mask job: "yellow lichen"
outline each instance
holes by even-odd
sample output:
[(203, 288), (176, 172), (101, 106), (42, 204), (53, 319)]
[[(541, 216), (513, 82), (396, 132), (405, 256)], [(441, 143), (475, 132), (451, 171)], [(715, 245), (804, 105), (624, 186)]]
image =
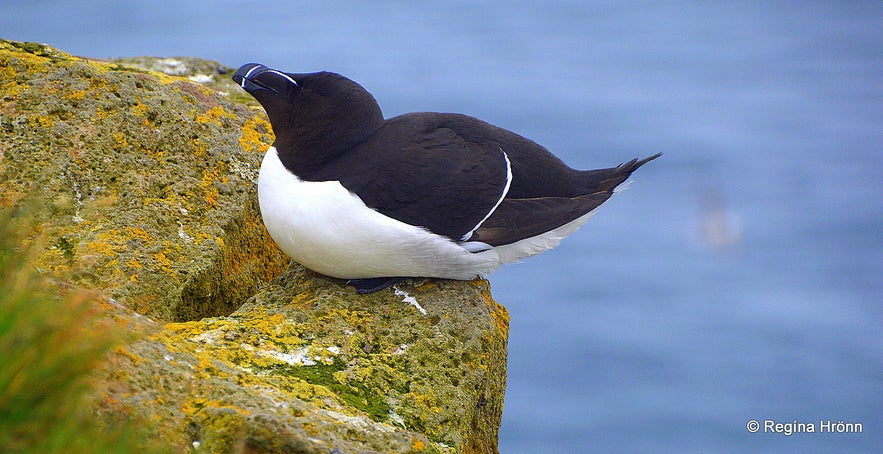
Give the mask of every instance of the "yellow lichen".
[[(0, 93), (3, 93), (5, 97), (14, 97), (19, 95), (23, 91), (30, 89), (30, 86), (26, 84), (20, 84), (14, 81), (0, 85)], [(4, 78), (1, 74), (0, 78)]]
[(439, 413), (441, 410), (441, 401), (439, 400), (439, 396), (431, 394), (424, 394), (417, 392), (409, 392), (404, 395), (402, 399), (403, 402), (408, 402), (410, 406), (421, 409), (420, 414), (431, 415)]
[(147, 231), (142, 228), (135, 228), (127, 226), (125, 229), (127, 234), (131, 237), (147, 241), (149, 239), (149, 235)]
[(220, 163), (211, 171), (204, 170), (200, 185), (203, 192), (204, 198), (209, 207), (213, 208), (217, 206), (219, 195), (219, 191), (215, 184), (217, 182), (222, 182), (221, 176), (223, 163)]
[(497, 334), (501, 334), (504, 336), (508, 336), (510, 317), (507, 309), (495, 301), (491, 293), (490, 287), (484, 279), (477, 279), (472, 281), (471, 280), (472, 285), (481, 288), (480, 295), (484, 301), (486, 306), (489, 310), (489, 313), (498, 331)]
[(145, 116), (148, 110), (148, 107), (143, 103), (139, 101), (132, 107), (132, 109), (135, 114), (141, 116)]
[(290, 302), (289, 305), (296, 308), (303, 309), (308, 309), (312, 307), (315, 303), (315, 298), (305, 292), (297, 294)]
[(137, 366), (142, 362), (142, 358), (136, 355), (130, 351), (124, 346), (117, 346), (113, 352), (118, 355), (128, 358), (133, 364)]
[(249, 152), (264, 151), (273, 140), (270, 124), (263, 115), (257, 115), (245, 121), (242, 127), (242, 134), (239, 140), (240, 145), (243, 150)]
[(176, 82), (182, 82), (191, 83), (187, 78), (175, 76), (171, 76), (161, 72), (149, 70), (132, 65), (128, 65), (124, 63), (111, 62), (72, 57), (75, 60), (86, 64), (99, 74), (105, 74), (109, 72), (118, 71), (122, 69), (129, 68), (134, 71), (149, 75), (161, 83), (165, 85)]
[(342, 319), (347, 324), (351, 326), (356, 326), (368, 323), (373, 319), (373, 315), (371, 313), (363, 311), (352, 310), (340, 307), (332, 307), (325, 313), (316, 318), (318, 322), (324, 322), (336, 319)]
[(166, 255), (164, 251), (152, 255), (153, 259), (159, 263), (161, 269), (169, 275), (173, 277), (176, 277), (174, 272), (172, 268), (172, 262)]
[(193, 138), (190, 142), (195, 156), (202, 156), (208, 150), (208, 145), (199, 138)]
[[(32, 73), (46, 73), (46, 66), (50, 63), (50, 59), (46, 56), (40, 55), (26, 51), (15, 46), (11, 43), (4, 42), (0, 44), (0, 68), (4, 67), (9, 68), (8, 73), (15, 74), (14, 68), (20, 65), (25, 67), (25, 72)], [(62, 55), (68, 56), (60, 51), (55, 51)], [(54, 64), (60, 64), (59, 61)]]
[(127, 250), (127, 246), (122, 242), (120, 240), (120, 230), (112, 229), (105, 232), (99, 233), (94, 240), (86, 244), (86, 249), (96, 252), (105, 256), (112, 257)]
[(142, 124), (146, 127), (150, 127), (154, 125), (154, 124), (149, 118), (147, 114), (150, 108), (145, 104), (139, 101), (131, 108), (134, 114), (140, 117), (143, 117)]
[(29, 125), (32, 127), (42, 127), (46, 128), (54, 126), (54, 122), (51, 118), (44, 116), (37, 116), (29, 119)]
[(72, 90), (74, 91), (67, 92), (63, 97), (64, 99), (73, 100), (83, 100), (85, 97), (87, 93), (85, 90)]
[(126, 135), (122, 133), (113, 133), (112, 136), (114, 143), (114, 149), (120, 150), (128, 147), (129, 145)]
[(227, 409), (241, 416), (250, 416), (250, 411), (224, 403), (219, 400), (210, 400), (203, 398), (197, 398), (195, 399), (185, 401), (180, 408), (183, 413), (192, 415), (204, 408)]
[(95, 116), (99, 119), (103, 119), (108, 117), (114, 114), (115, 113), (111, 110), (104, 110), (103, 108), (99, 107), (95, 109)]
[(219, 125), (221, 124), (220, 120), (221, 118), (236, 119), (235, 115), (225, 110), (219, 105), (218, 105), (211, 108), (204, 113), (196, 116), (195, 121), (201, 123), (213, 123)]

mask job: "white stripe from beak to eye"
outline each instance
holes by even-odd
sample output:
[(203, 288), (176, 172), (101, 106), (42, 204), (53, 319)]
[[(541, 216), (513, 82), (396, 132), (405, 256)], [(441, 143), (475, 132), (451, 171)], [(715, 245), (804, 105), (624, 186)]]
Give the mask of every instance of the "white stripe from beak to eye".
[(500, 197), (484, 218), (480, 222), (476, 224), (474, 228), (467, 232), (461, 239), (461, 241), (466, 241), (495, 211), (506, 197), (510, 188), (513, 177), (512, 175), (511, 164), (507, 154), (500, 147), (500, 150), (505, 160), (507, 173), (505, 186)]

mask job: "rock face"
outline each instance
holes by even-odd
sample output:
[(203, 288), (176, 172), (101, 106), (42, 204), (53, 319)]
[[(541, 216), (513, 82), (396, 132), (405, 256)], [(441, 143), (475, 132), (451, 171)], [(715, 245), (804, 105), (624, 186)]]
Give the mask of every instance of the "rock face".
[(261, 157), (272, 138), (270, 125), (260, 111), (228, 100), (212, 89), (193, 82), (120, 64), (79, 59), (42, 45), (2, 42), (0, 48), (0, 122), (3, 187), (0, 206), (13, 206), (27, 196), (38, 199), (42, 233), (53, 246), (41, 258), (42, 269), (77, 286), (102, 290), (134, 311), (162, 320), (189, 320), (233, 311), (262, 284), (283, 271), (288, 262), (265, 233), (258, 216), (254, 185)]
[(145, 420), (149, 431), (176, 450), (226, 452), (495, 452), (505, 386), (508, 313), (492, 299), (487, 281), (410, 281), (374, 295), (360, 296), (340, 282), (290, 264), (269, 238), (260, 220), (254, 185), (262, 154), (273, 138), (267, 118), (229, 79), (229, 68), (205, 60), (140, 58), (107, 62), (78, 58), (41, 44), (0, 41), (0, 209), (26, 206), (38, 226), (26, 236), (45, 246), (34, 264), (40, 272), (68, 285), (92, 290), (116, 325), (137, 334), (135, 339), (115, 351), (95, 377), (101, 417)]

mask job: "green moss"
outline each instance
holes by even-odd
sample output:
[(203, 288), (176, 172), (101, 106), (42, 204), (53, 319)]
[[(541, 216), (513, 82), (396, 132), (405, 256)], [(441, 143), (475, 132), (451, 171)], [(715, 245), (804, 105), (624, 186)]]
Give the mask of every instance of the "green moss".
[(73, 263), (75, 258), (76, 240), (68, 236), (62, 236), (57, 239), (56, 243), (56, 247), (61, 251), (62, 255), (69, 263)]
[(133, 73), (148, 74), (148, 72), (144, 70), (131, 66), (119, 64), (112, 64), (108, 69), (112, 71), (131, 72)]
[(256, 100), (246, 92), (242, 91), (238, 91), (234, 92), (231, 92), (227, 95), (229, 100), (241, 104), (253, 105), (257, 106), (258, 105)]
[(312, 385), (325, 387), (347, 404), (356, 409), (365, 413), (374, 420), (380, 422), (385, 422), (389, 420), (390, 408), (384, 396), (375, 394), (366, 386), (359, 384), (345, 384), (338, 381), (335, 374), (346, 369), (346, 365), (336, 359), (332, 364), (319, 364), (306, 366), (284, 365), (277, 364), (267, 368), (266, 372), (279, 375), (296, 378)]
[(11, 41), (10, 43), (15, 47), (25, 52), (36, 55), (48, 57), (52, 54), (48, 50), (47, 46), (41, 43), (33, 42), (19, 42)]

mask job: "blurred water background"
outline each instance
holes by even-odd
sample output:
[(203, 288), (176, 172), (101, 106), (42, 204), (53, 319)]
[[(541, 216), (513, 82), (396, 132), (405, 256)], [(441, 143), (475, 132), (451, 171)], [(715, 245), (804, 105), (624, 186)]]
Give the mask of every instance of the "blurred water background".
[[(883, 5), (874, 1), (695, 2), (687, 1), (450, 1), (446, 2), (364, 1), (126, 1), (4, 0), (0, 22), (0, 38), (44, 42), (74, 54), (96, 58), (149, 55), (203, 57), (236, 67), (251, 60), (293, 72), (332, 70), (358, 81), (376, 96), (387, 116), (422, 110), (468, 113), (534, 139), (576, 168), (606, 167), (662, 151), (666, 155), (636, 173), (633, 187), (610, 201), (585, 227), (555, 250), (490, 275), (495, 298), (511, 312), (509, 377), (500, 444), (503, 453), (630, 451), (876, 451), (883, 440), (883, 102)], [(817, 433), (764, 433), (763, 421), (815, 423)], [(862, 434), (818, 433), (820, 421), (863, 423)], [(758, 434), (745, 429), (752, 418), (762, 423)]]

